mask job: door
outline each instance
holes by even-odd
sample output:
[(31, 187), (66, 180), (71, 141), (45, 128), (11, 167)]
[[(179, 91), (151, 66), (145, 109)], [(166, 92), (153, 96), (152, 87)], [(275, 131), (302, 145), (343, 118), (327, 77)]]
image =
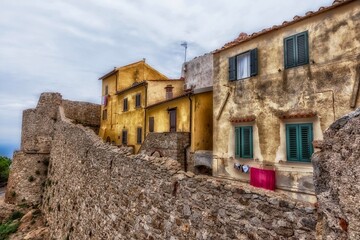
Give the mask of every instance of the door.
[(170, 126), (170, 132), (176, 132), (176, 109), (173, 109), (169, 110)]

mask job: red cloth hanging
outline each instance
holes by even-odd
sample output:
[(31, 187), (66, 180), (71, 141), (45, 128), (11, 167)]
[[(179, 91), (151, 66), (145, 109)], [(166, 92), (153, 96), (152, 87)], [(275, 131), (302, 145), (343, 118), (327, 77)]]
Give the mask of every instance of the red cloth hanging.
[(265, 189), (274, 191), (275, 189), (275, 170), (271, 170), (254, 168), (250, 168), (250, 185), (251, 185), (255, 187), (263, 188)]

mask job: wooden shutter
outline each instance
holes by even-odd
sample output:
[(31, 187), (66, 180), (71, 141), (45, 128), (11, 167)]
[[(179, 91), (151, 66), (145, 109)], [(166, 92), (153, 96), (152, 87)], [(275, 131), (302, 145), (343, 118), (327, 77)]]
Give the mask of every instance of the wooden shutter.
[(285, 63), (285, 68), (295, 67), (295, 39), (293, 35), (292, 37), (286, 38), (284, 40), (284, 45)]
[(237, 80), (236, 65), (236, 56), (232, 57), (230, 57), (229, 60), (229, 81), (232, 81)]
[(176, 132), (176, 109), (173, 109), (169, 111), (170, 123), (170, 132)]
[(298, 126), (293, 124), (290, 124), (286, 125), (286, 131), (287, 149), (287, 160), (292, 161), (297, 161), (298, 159), (299, 154), (298, 147), (299, 149), (298, 138)]
[(242, 142), (241, 157), (244, 158), (251, 158), (253, 157), (253, 153), (252, 132), (252, 127), (250, 126), (246, 126), (248, 127), (242, 127), (241, 130), (241, 144)]
[(137, 129), (137, 143), (140, 144), (142, 143), (142, 128), (140, 127), (138, 128)]
[(136, 94), (135, 108), (136, 107), (140, 107), (141, 105), (141, 94)]
[(299, 160), (301, 161), (310, 162), (311, 160), (311, 156), (313, 152), (312, 143), (312, 125), (310, 124), (301, 124), (303, 125), (299, 125), (299, 132), (300, 152), (300, 156)]
[(236, 127), (235, 130), (235, 156), (236, 158), (240, 158), (241, 144), (241, 129), (238, 127)]
[(122, 143), (125, 145), (127, 145), (127, 132), (128, 131), (124, 130), (122, 132)]
[(303, 65), (308, 63), (309, 62), (308, 55), (308, 36), (307, 32), (305, 32), (297, 35), (296, 36), (296, 50), (297, 60), (296, 65)]
[(258, 73), (258, 50), (257, 48), (250, 50), (250, 76), (256, 76)]
[(149, 117), (149, 132), (154, 132), (154, 117)]
[(128, 99), (126, 98), (124, 98), (123, 103), (123, 111), (127, 111), (128, 109)]

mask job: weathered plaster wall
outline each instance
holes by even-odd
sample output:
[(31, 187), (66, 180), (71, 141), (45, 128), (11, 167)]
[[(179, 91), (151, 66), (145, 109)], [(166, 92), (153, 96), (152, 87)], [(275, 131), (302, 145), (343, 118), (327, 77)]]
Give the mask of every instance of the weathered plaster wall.
[(182, 77), (184, 77), (187, 88), (202, 89), (200, 88), (212, 87), (213, 85), (213, 54), (209, 53), (202, 56), (197, 57), (187, 62), (183, 65), (182, 72)]
[(187, 165), (185, 161), (186, 155), (185, 157), (185, 152), (186, 148), (190, 146), (190, 133), (186, 132), (168, 132), (160, 133), (152, 132), (148, 133), (145, 140), (141, 146), (139, 152), (149, 155), (149, 156), (168, 157), (179, 162), (184, 170)]
[(74, 125), (67, 121), (59, 121), (56, 125), (56, 132), (52, 148), (47, 185), (44, 196), (43, 210), (47, 218), (52, 238), (59, 239), (223, 239), (277, 239), (281, 238), (308, 239), (315, 239), (315, 208), (310, 204), (295, 201), (274, 193), (252, 188), (238, 183), (201, 176), (194, 177), (192, 173), (184, 173), (177, 162), (173, 160), (142, 155), (126, 155), (119, 149), (103, 143), (94, 133), (78, 125)]
[[(337, 118), (353, 110), (350, 106), (350, 100), (354, 84), (358, 77), (360, 38), (358, 31), (360, 27), (360, 6), (358, 0), (351, 3), (260, 36), (214, 55), (214, 154), (216, 158), (213, 165), (214, 174), (239, 179), (247, 181), (240, 173), (229, 172), (226, 168), (236, 162), (243, 162), (244, 160), (234, 158), (234, 138), (225, 138), (234, 132), (234, 126), (228, 119), (235, 117), (255, 116), (256, 120), (248, 124), (256, 125), (258, 134), (254, 140), (254, 146), (258, 147), (256, 155), (259, 160), (248, 162), (253, 166), (259, 166), (271, 163), (277, 170), (277, 186), (286, 190), (309, 193), (313, 192), (312, 173), (312, 167), (310, 163), (297, 164), (287, 162), (285, 151), (286, 145), (284, 138), (284, 121), (278, 117), (283, 114), (294, 111), (309, 111), (318, 113), (316, 118), (304, 120), (313, 122), (314, 132), (314, 140), (321, 140), (323, 131)], [(309, 38), (309, 56), (310, 64), (289, 69), (284, 69), (283, 38), (308, 30)], [(258, 47), (259, 71), (258, 76), (232, 82), (228, 82), (228, 58)], [(218, 121), (216, 117), (229, 89), (231, 94)], [(360, 106), (360, 98), (358, 98), (356, 106)], [(305, 119), (297, 119), (299, 123)]]
[(324, 135), (324, 140), (321, 144), (322, 147), (321, 151), (313, 155), (314, 175), (315, 190), (319, 204), (320, 219), (319, 224), (323, 227), (321, 228), (323, 239), (360, 239), (360, 169), (359, 165), (360, 161), (360, 107), (357, 110), (341, 118), (331, 125)]

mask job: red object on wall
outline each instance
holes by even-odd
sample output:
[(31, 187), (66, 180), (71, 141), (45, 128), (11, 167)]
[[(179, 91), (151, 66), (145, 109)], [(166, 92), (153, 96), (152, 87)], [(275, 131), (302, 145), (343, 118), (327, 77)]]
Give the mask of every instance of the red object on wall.
[(263, 188), (265, 189), (274, 191), (275, 189), (275, 170), (271, 170), (254, 168), (250, 168), (250, 185), (251, 185), (255, 187)]

